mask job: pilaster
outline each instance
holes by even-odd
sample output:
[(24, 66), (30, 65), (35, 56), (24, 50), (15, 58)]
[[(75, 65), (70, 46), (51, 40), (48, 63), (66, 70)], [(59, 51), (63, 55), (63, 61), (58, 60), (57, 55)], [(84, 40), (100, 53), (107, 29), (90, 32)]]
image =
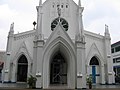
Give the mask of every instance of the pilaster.
[(106, 70), (107, 74), (106, 73), (107, 77), (106, 75), (107, 79), (107, 83), (109, 84), (112, 84), (116, 82), (112, 79), (114, 78), (113, 65), (111, 54), (111, 40), (109, 32), (108, 27), (109, 26), (105, 25), (105, 53), (107, 54), (105, 54), (106, 68), (107, 72)]
[(42, 63), (43, 59), (43, 52), (44, 40), (39, 40), (39, 38), (36, 42), (37, 45), (36, 50), (36, 57), (37, 55), (36, 60), (37, 58), (36, 62), (35, 66), (36, 64), (36, 76), (37, 80), (36, 84), (36, 88), (42, 88), (42, 76), (43, 78), (42, 74), (43, 62)]
[(16, 71), (17, 63), (16, 65), (13, 61), (12, 66), (12, 72), (11, 76), (12, 74), (11, 78), (11, 82), (14, 83), (17, 81), (16, 78), (16, 73), (17, 75)]
[(11, 55), (12, 51), (11, 53), (12, 47), (12, 45), (14, 37), (14, 23), (12, 23), (10, 27), (10, 31), (9, 31), (7, 43), (6, 54), (6, 58), (4, 70), (4, 82), (10, 82), (11, 79), (10, 74), (11, 73), (10, 69), (11, 61), (10, 63), (11, 57)]
[(106, 67), (102, 66), (101, 67), (101, 77), (100, 75), (101, 80), (101, 84), (105, 84), (105, 73), (104, 68)]
[(44, 39), (42, 33), (42, 13), (43, 15), (42, 10), (42, 0), (39, 1), (39, 6), (37, 6), (37, 28), (36, 35), (34, 43), (34, 57), (33, 55), (34, 59), (35, 59), (34, 64), (33, 66), (35, 71), (33, 72), (35, 76), (36, 75), (37, 80), (36, 84), (36, 88), (42, 88), (42, 79), (43, 75), (42, 77), (42, 72), (43, 64), (42, 66), (43, 62), (42, 61), (43, 57), (43, 53)]
[(85, 64), (85, 42), (76, 41), (76, 46), (77, 60), (77, 88), (86, 88), (86, 77)]

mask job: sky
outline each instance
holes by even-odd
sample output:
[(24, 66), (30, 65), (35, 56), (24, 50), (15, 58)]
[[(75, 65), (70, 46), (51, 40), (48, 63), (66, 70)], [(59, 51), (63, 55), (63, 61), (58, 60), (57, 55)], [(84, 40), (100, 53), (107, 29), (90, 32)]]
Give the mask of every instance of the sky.
[[(120, 41), (120, 5), (120, 0), (81, 0), (82, 6), (83, 8), (84, 6), (83, 19), (84, 29), (88, 31), (103, 35), (104, 35), (105, 28), (105, 24), (107, 24), (109, 27), (109, 29), (111, 37), (111, 43), (116, 43), (114, 42)], [(33, 29), (33, 21), (37, 21), (37, 15), (36, 6), (40, 5), (39, 4), (39, 0), (0, 0), (0, 51), (2, 50), (6, 50), (7, 40), (8, 33), (10, 28), (10, 25), (13, 21), (14, 23), (14, 29), (15, 33), (19, 33), (31, 30)], [(78, 0), (72, 0), (75, 1), (77, 4), (78, 2)], [(43, 0), (44, 3), (45, 0)]]

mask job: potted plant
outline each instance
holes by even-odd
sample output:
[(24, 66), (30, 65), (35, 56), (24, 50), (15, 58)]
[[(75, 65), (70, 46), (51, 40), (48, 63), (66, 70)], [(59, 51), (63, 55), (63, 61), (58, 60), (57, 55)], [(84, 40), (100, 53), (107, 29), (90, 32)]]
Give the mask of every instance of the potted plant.
[(32, 76), (31, 74), (28, 78), (27, 82), (29, 86), (29, 88), (36, 88), (36, 84), (37, 78)]
[(89, 89), (92, 89), (92, 75), (89, 75), (87, 78), (87, 82), (89, 86)]

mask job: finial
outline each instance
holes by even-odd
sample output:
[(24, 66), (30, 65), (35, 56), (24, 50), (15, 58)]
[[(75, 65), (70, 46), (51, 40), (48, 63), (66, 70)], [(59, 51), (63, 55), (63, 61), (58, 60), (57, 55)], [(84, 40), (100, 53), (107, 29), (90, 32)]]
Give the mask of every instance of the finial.
[(105, 33), (109, 33), (109, 29), (108, 25), (105, 24)]
[(81, 6), (81, 0), (79, 0), (78, 3), (79, 6)]
[(39, 5), (42, 5), (42, 0), (40, 0), (39, 3)]
[(34, 31), (35, 29), (35, 25), (37, 24), (34, 20), (33, 24), (34, 26)]
[(10, 27), (10, 32), (13, 31), (14, 33), (14, 22), (13, 22)]

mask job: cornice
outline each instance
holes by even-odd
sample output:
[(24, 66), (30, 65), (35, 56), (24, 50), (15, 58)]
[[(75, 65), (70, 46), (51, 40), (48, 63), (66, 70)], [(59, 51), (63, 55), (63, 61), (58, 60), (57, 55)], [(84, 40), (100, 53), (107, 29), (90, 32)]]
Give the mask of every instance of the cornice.
[(30, 30), (32, 31), (22, 32), (24, 33), (19, 33), (14, 35), (14, 40), (18, 40), (26, 38), (35, 36), (35, 30)]

